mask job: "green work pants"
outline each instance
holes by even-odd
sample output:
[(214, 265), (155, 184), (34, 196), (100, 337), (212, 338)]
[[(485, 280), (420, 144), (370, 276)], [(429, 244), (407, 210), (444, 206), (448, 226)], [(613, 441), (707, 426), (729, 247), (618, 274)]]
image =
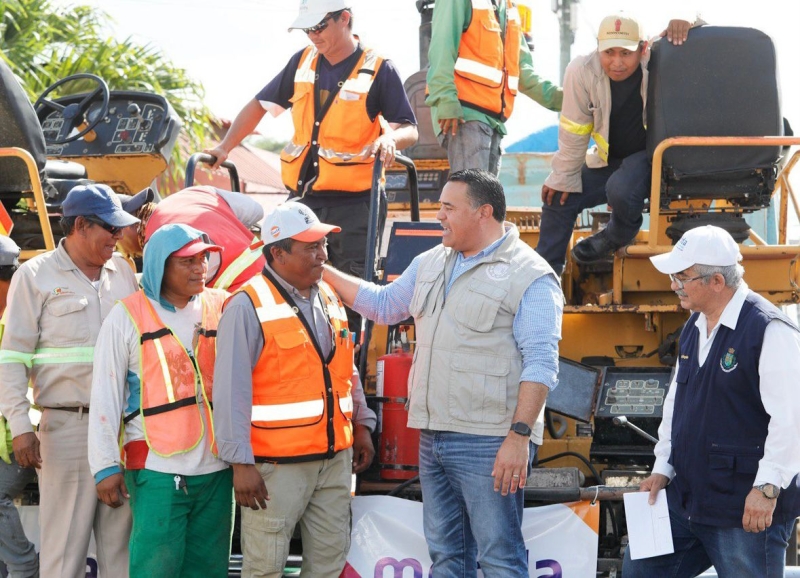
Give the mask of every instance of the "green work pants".
[(231, 542), (233, 511), (232, 470), (228, 469), (204, 475), (184, 476), (177, 489), (175, 475), (147, 470), (128, 470), (125, 475), (133, 518), (133, 526), (130, 541), (130, 576), (168, 576), (178, 578), (227, 578)]

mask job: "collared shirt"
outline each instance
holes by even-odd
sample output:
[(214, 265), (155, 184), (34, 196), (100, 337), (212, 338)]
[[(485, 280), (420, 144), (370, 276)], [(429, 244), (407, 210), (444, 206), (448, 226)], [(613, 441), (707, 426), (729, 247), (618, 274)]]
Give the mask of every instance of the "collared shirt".
[(97, 289), (72, 260), (64, 245), (70, 239), (63, 239), (55, 250), (37, 256), (22, 265), (12, 279), (8, 296), (8, 311), (0, 353), (0, 410), (6, 418), (14, 437), (33, 431), (28, 414), (30, 403), (26, 396), (29, 378), (33, 384), (34, 401), (41, 407), (89, 406), (92, 375), (92, 355), (101, 324), (115, 303), (137, 290), (137, 283), (132, 270), (121, 255), (115, 253), (102, 267)]
[[(233, 296), (226, 306), (218, 327), (217, 351), (213, 399), (215, 433), (220, 458), (231, 464), (255, 464), (250, 438), (250, 416), (252, 412), (252, 371), (259, 359), (264, 345), (262, 328), (249, 297), (245, 292)], [(327, 356), (332, 346), (331, 327), (322, 307), (317, 286), (313, 288), (309, 298), (304, 297), (270, 268), (265, 267), (292, 298), (299, 311), (313, 329), (323, 353)], [(363, 425), (374, 431), (377, 420), (375, 413), (367, 407), (363, 389), (355, 366), (352, 379), (353, 420), (356, 425)]]
[[(558, 363), (558, 349), (552, 345), (561, 339), (561, 311), (563, 307), (563, 293), (554, 276), (545, 275), (533, 281), (524, 294), (513, 322), (513, 334), (522, 355), (523, 369), (520, 380), (541, 383), (552, 389), (557, 385)], [(382, 286), (361, 282), (353, 307), (355, 311), (381, 324), (391, 325), (407, 319), (416, 281), (417, 271), (422, 255), (416, 257), (404, 272), (389, 285)], [(452, 274), (447, 283), (446, 292), (459, 277), (477, 265), (482, 258), (490, 254), (500, 246), (508, 234), (508, 229), (504, 235), (474, 256), (466, 257), (461, 253), (457, 254)]]
[[(768, 324), (764, 335), (759, 363), (761, 401), (770, 419), (763, 457), (760, 461), (754, 485), (769, 483), (785, 488), (800, 470), (800, 453), (797, 449), (797, 441), (800, 437), (800, 397), (796, 395), (796, 381), (800, 371), (800, 334), (782, 321), (774, 320)], [(699, 332), (698, 349), (698, 360), (701, 367), (705, 362), (721, 324), (734, 331), (749, 289), (743, 281), (723, 311), (718, 322), (709, 335), (706, 315), (700, 313), (695, 324)], [(662, 421), (659, 430), (659, 441), (654, 449), (656, 458), (652, 473), (659, 473), (671, 479), (675, 474), (674, 468), (668, 463), (671, 452), (672, 419), (677, 388), (675, 377), (679, 368), (677, 363), (664, 405)]]

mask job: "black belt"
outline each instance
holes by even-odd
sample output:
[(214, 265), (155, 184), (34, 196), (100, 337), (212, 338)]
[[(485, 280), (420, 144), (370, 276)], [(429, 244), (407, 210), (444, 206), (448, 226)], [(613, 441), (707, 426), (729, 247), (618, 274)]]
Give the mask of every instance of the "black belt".
[(41, 409), (56, 410), (65, 411), (82, 414), (89, 412), (89, 406), (70, 406), (66, 407), (44, 407)]

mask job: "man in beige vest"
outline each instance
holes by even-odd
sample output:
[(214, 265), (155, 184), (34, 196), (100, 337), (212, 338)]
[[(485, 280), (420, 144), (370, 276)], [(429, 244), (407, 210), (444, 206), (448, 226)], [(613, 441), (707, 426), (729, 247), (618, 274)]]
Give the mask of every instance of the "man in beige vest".
[(527, 557), (522, 534), (523, 488), (537, 446), (542, 443), (544, 405), (548, 391), (556, 386), (563, 297), (557, 278), (548, 264), (520, 239), (515, 225), (505, 222), (505, 198), (501, 182), (485, 171), (469, 169), (451, 174), (441, 194), (441, 208), (436, 216), (443, 228), (442, 244), (418, 256), (398, 279), (384, 287), (366, 283), (327, 267), (324, 278), (355, 311), (382, 324), (396, 324), (411, 315), (415, 319), (417, 344), (409, 385), (409, 427), (420, 429), (420, 475), (424, 504), (424, 528), (435, 576), (473, 575), (478, 561), (486, 578), (528, 577)]
[[(21, 466), (38, 468), (40, 496), (40, 575), (49, 578), (85, 578), (90, 537), (93, 529), (97, 545), (99, 575), (106, 577), (123, 578), (128, 577), (128, 541), (132, 519), (127, 503), (116, 510), (98, 501), (88, 461), (88, 417), (93, 367), (93, 352), (102, 321), (116, 302), (137, 290), (135, 275), (122, 256), (113, 252), (124, 228), (136, 224), (139, 220), (125, 212), (113, 191), (106, 184), (73, 187), (62, 204), (64, 237), (56, 249), (37, 256), (22, 265), (12, 279), (8, 297), (8, 311), (0, 353), (0, 410), (11, 428), (14, 455)], [(34, 402), (43, 409), (38, 435), (34, 433), (28, 414), (31, 405), (26, 397), (29, 380), (33, 386)]]

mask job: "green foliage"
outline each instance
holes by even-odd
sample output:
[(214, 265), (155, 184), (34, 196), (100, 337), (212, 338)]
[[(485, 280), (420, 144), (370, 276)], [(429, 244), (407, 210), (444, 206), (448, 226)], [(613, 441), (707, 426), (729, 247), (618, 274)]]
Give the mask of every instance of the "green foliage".
[(120, 41), (108, 36), (111, 20), (103, 10), (88, 6), (72, 6), (68, 8), (57, 8), (48, 0), (0, 0), (0, 56), (20, 79), (33, 102), (48, 86), (69, 75), (84, 72), (94, 73), (104, 79), (112, 90), (139, 90), (164, 95), (181, 118), (188, 143), (178, 144), (173, 152), (173, 163), (181, 173), (185, 164), (185, 150), (201, 150), (211, 136), (211, 113), (203, 104), (204, 92), (202, 85), (188, 76), (186, 70), (174, 66), (159, 49), (151, 45), (140, 45), (130, 38)]
[(288, 143), (287, 141), (282, 141), (269, 138), (262, 136), (253, 135), (246, 138), (247, 145), (248, 144), (258, 148), (279, 154)]

